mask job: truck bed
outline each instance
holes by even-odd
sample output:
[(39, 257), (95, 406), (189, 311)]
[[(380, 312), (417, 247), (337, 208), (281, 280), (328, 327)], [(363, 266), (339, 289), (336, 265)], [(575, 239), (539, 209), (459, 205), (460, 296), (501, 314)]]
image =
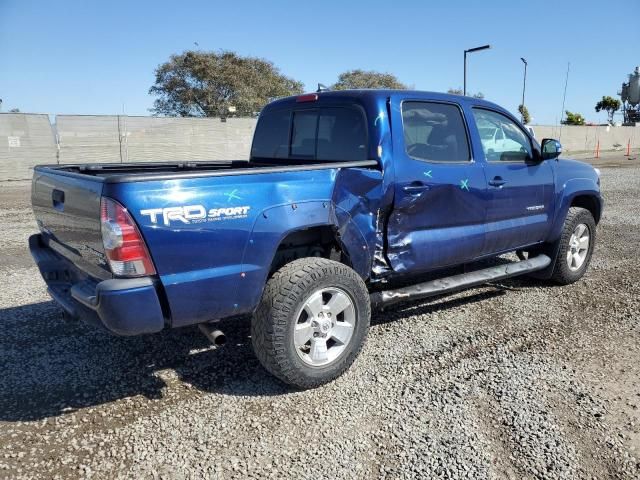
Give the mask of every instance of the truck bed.
[[(75, 289), (76, 296), (85, 299), (84, 277), (94, 285), (123, 277), (113, 273), (105, 253), (103, 226), (103, 198), (121, 204), (139, 230), (155, 267), (154, 280), (165, 305), (164, 316), (168, 325), (177, 327), (248, 312), (256, 306), (279, 245), (288, 237), (315, 227), (338, 232), (343, 243), (352, 247), (351, 261), (364, 278), (370, 270), (371, 252), (375, 247), (375, 216), (370, 214), (378, 209), (383, 174), (375, 160), (344, 162), (336, 161), (281, 165), (252, 162), (125, 164), (45, 165), (36, 167), (32, 184), (32, 205), (40, 232), (32, 250), (47, 249), (56, 254), (55, 271), (68, 294), (76, 283), (83, 284)], [(93, 307), (95, 302), (86, 300)]]
[(40, 165), (35, 167), (35, 172), (49, 172), (65, 176), (86, 178), (87, 176), (94, 177), (94, 181), (109, 183), (134, 182), (150, 180), (165, 180), (179, 178), (249, 175), (264, 173), (315, 170), (331, 168), (367, 167), (374, 168), (379, 166), (378, 160), (368, 160), (339, 162), (305, 163), (286, 161), (280, 164), (271, 161), (264, 163), (254, 161), (233, 160), (229, 161), (203, 162), (168, 162), (146, 163), (108, 163), (90, 164)]

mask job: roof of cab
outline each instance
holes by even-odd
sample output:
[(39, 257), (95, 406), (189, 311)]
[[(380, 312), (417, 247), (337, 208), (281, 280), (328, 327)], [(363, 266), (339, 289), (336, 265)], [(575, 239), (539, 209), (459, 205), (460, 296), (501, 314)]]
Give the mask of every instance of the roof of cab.
[[(409, 99), (417, 99), (447, 101), (457, 103), (470, 103), (474, 105), (487, 107), (501, 110), (505, 110), (504, 108), (491, 102), (473, 97), (436, 92), (413, 90), (383, 89), (355, 89), (351, 90), (345, 90), (314, 92), (309, 92), (302, 95), (318, 95), (318, 100), (333, 98), (340, 98), (359, 99), (363, 101), (374, 101), (392, 96), (399, 96)], [(278, 99), (268, 104), (269, 107), (286, 106), (297, 103), (296, 101), (301, 95), (297, 95)]]

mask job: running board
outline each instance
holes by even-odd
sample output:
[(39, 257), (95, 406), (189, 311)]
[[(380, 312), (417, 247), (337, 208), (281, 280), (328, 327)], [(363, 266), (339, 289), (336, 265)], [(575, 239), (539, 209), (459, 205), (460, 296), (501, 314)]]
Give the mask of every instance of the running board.
[(375, 292), (370, 295), (371, 304), (375, 307), (386, 306), (403, 301), (420, 299), (461, 290), (481, 285), (493, 281), (497, 281), (516, 276), (531, 273), (548, 267), (552, 260), (546, 255), (539, 255), (530, 259), (491, 267), (470, 272), (434, 280), (398, 289)]

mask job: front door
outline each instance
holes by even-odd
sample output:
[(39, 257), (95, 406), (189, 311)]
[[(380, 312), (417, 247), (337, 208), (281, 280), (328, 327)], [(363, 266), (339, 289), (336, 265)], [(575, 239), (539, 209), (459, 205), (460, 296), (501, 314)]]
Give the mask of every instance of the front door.
[[(554, 209), (554, 174), (549, 161), (533, 162), (533, 150), (532, 141), (523, 129), (515, 121), (504, 114), (490, 109), (476, 107), (472, 109), (486, 160), (485, 164), (488, 200), (487, 205), (487, 228), (484, 254), (488, 255), (538, 243), (546, 238)], [(498, 141), (489, 133), (494, 132), (502, 137)]]
[(481, 254), (484, 245), (486, 205), (486, 182), (482, 165), (475, 162), (472, 157), (467, 126), (460, 106), (455, 103), (419, 100), (401, 100), (392, 98), (392, 112), (395, 182), (394, 208), (388, 223), (387, 237), (388, 241), (387, 256), (396, 272), (419, 272), (469, 261)]

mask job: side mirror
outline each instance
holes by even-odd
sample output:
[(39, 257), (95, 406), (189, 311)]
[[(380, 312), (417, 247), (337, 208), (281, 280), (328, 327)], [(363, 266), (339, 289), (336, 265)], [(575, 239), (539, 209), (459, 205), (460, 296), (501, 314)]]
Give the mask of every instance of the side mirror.
[(557, 159), (562, 152), (562, 147), (559, 141), (554, 139), (544, 138), (541, 143), (542, 155), (543, 160), (553, 159)]

